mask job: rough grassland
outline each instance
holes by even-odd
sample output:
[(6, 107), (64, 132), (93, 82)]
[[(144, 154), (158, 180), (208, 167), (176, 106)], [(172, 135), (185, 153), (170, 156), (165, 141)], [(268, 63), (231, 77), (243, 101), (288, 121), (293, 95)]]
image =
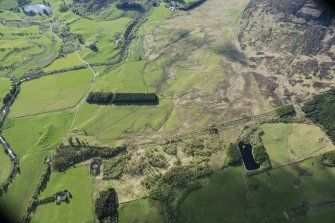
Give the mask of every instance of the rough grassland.
[(164, 210), (161, 204), (157, 201), (155, 201), (147, 199), (142, 199), (138, 200), (127, 203), (120, 204), (119, 208), (118, 209), (119, 219), (119, 223), (134, 223), (132, 222), (141, 223), (164, 223), (165, 221)]
[(334, 146), (332, 145), (331, 141), (325, 133), (317, 126), (310, 125), (304, 124), (293, 124), (294, 129), (293, 129), (292, 133), (289, 138), (290, 159), (293, 160), (299, 160), (313, 156), (320, 155), (323, 153), (334, 150)]
[(20, 93), (18, 96), (11, 109), (10, 117), (18, 117), (41, 113), (67, 108), (75, 106), (88, 90), (91, 82), (93, 78), (90, 70), (84, 70), (72, 71), (52, 76), (48, 76), (29, 82), (22, 84)]
[(26, 207), (28, 201), (32, 195), (45, 165), (44, 163), (45, 155), (50, 155), (60, 143), (62, 138), (68, 130), (73, 117), (73, 115), (68, 113), (52, 113), (54, 114), (42, 115), (28, 118), (24, 118), (12, 120), (8, 123), (9, 129), (4, 130), (4, 136), (17, 154), (20, 160), (20, 169), (21, 173), (17, 175), (4, 197), (0, 198), (0, 204), (6, 207), (9, 213), (13, 214), (15, 219), (19, 219)]
[[(114, 139), (120, 136), (125, 132), (141, 132), (157, 130), (163, 125), (169, 114), (172, 104), (170, 100), (160, 100), (160, 104), (156, 106), (117, 106), (113, 105), (107, 106), (92, 105), (86, 104), (82, 106), (75, 123), (74, 128), (80, 132), (84, 130), (90, 135), (93, 135), (102, 140), (107, 140)], [(76, 130), (74, 133), (78, 133)]]
[(292, 125), (288, 124), (278, 123), (280, 124), (265, 124), (261, 126), (261, 128), (265, 133), (263, 137), (262, 138), (264, 145), (271, 160), (271, 162), (273, 166), (285, 164), (289, 162), (289, 158), (287, 148), (287, 139), (288, 137), (291, 133), (293, 129)]
[(61, 205), (57, 205), (53, 203), (44, 206), (40, 206), (32, 217), (32, 223), (43, 223), (45, 222), (56, 223), (60, 222), (65, 223), (69, 223), (94, 222), (94, 215), (92, 195), (92, 180), (89, 176), (89, 171), (87, 166), (81, 166), (79, 167), (69, 169), (66, 173), (52, 173), (51, 177), (46, 190), (41, 194), (41, 198), (45, 197), (52, 194), (65, 189), (69, 190), (72, 196), (70, 203), (62, 203)]
[(179, 210), (182, 221), (186, 223), (221, 222), (229, 223), (234, 222), (259, 222), (257, 215), (256, 209), (253, 208), (252, 204), (247, 192), (247, 189), (242, 177), (242, 169), (238, 167), (234, 168), (229, 167), (220, 171), (209, 179), (209, 183), (202, 188), (191, 193), (182, 203)]

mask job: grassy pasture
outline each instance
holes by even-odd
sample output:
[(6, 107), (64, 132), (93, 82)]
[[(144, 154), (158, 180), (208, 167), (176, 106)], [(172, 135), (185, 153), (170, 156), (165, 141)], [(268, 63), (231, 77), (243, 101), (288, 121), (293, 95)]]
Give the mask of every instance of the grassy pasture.
[(15, 179), (4, 196), (0, 198), (0, 202), (1, 206), (5, 207), (6, 212), (13, 217), (16, 221), (21, 218), (24, 212), (29, 200), (33, 194), (34, 191), (44, 167), (44, 163), (43, 163), (45, 156), (51, 152), (48, 151), (37, 151), (33, 153), (28, 153), (20, 157), (20, 165), (21, 173), (16, 176)]
[(334, 148), (329, 139), (325, 134), (319, 127), (311, 125), (294, 123), (295, 124), (289, 124), (279, 123), (277, 124), (265, 124), (260, 127), (265, 133), (262, 137), (263, 142), (266, 148), (273, 166), (284, 165), (291, 161), (296, 161), (304, 159), (309, 157), (318, 155), (331, 150)]
[(289, 162), (289, 158), (287, 148), (287, 140), (293, 129), (292, 125), (288, 124), (280, 123), (278, 124), (265, 124), (261, 126), (261, 128), (265, 133), (263, 137), (262, 138), (263, 143), (267, 150), (267, 152), (271, 160), (271, 162), (273, 166), (285, 164)]
[(268, 173), (264, 173), (250, 177), (249, 178), (249, 186), (257, 188), (252, 192), (256, 200), (257, 205), (262, 211), (265, 216), (271, 219), (284, 218), (284, 212), (288, 213), (292, 208), (296, 207), (303, 201), (301, 195), (301, 190), (294, 188), (294, 180), (293, 176), (289, 167), (273, 170)]
[(120, 204), (118, 210), (119, 217), (118, 222), (121, 223), (130, 223), (134, 222), (139, 223), (152, 223), (164, 223), (165, 221), (164, 210), (160, 202), (151, 200), (149, 199), (139, 199), (141, 200), (136, 200), (131, 202), (125, 203)]
[(15, 219), (21, 218), (27, 204), (33, 193), (45, 165), (43, 161), (44, 161), (46, 155), (50, 155), (60, 143), (62, 138), (67, 132), (73, 117), (72, 114), (66, 113), (52, 113), (54, 114), (42, 115), (33, 117), (16, 119), (7, 121), (6, 125), (7, 127), (3, 134), (20, 159), (20, 169), (21, 173), (16, 176), (14, 181), (10, 186), (6, 194), (0, 200), (0, 204), (8, 209), (8, 213), (11, 213)]
[(0, 184), (6, 180), (10, 173), (12, 163), (11, 165), (11, 162), (9, 156), (3, 151), (1, 145), (0, 148), (0, 180)]
[(73, 117), (73, 113), (63, 112), (55, 112), (57, 113), (44, 114), (32, 117), (14, 119), (10, 119), (4, 126), (7, 127), (3, 134), (15, 152), (19, 157), (23, 157), (26, 153), (33, 153), (42, 150), (52, 150), (56, 148), (60, 143), (62, 138), (66, 133), (71, 123)]
[(89, 176), (89, 171), (87, 166), (82, 166), (78, 167), (69, 169), (66, 173), (52, 173), (50, 180), (46, 188), (41, 195), (41, 198), (45, 197), (62, 190), (66, 189), (70, 191), (72, 198), (69, 203), (62, 203), (61, 205), (57, 205), (53, 203), (47, 205), (41, 206), (37, 209), (36, 213), (32, 215), (32, 223), (47, 222), (53, 223), (54, 222), (74, 223), (87, 222), (91, 222), (95, 219), (94, 215), (92, 195), (92, 180)]
[(327, 201), (334, 200), (335, 198), (335, 189), (333, 185), (335, 178), (335, 168), (329, 167), (324, 166), (317, 161), (313, 159), (305, 161), (299, 164), (299, 168), (303, 171), (300, 177), (300, 186), (304, 192), (304, 196), (310, 205), (317, 205)]
[(24, 116), (52, 111), (71, 107), (75, 106), (87, 91), (93, 78), (90, 69), (83, 70), (71, 71), (57, 75), (48, 76), (29, 82), (23, 83), (21, 86), (21, 91), (11, 109), (10, 117), (17, 117)]
[(82, 50), (80, 54), (84, 59), (91, 63), (110, 61), (117, 54), (117, 50), (118, 46), (114, 43), (114, 35), (117, 33), (123, 33), (127, 25), (131, 20), (130, 18), (120, 18), (115, 20), (109, 21), (96, 21), (82, 18), (78, 20), (70, 25), (70, 30), (72, 33), (81, 34), (85, 40), (88, 47), (92, 43), (96, 43), (97, 49), (98, 47), (98, 52), (94, 52), (87, 47)]
[[(37, 55), (42, 54), (45, 50), (32, 41), (31, 42), (31, 38), (40, 38), (39, 29), (38, 25), (28, 26), (24, 26), (20, 23), (15, 23), (13, 24), (9, 23), (5, 25), (0, 23), (0, 30), (3, 35), (0, 40), (0, 47), (7, 49), (0, 52), (0, 60), (2, 66), (13, 66), (18, 67), (28, 63), (32, 59), (32, 55)], [(1, 77), (10, 72), (9, 70), (4, 70), (0, 72)], [(16, 52), (13, 48), (20, 48), (18, 49), (27, 48), (24, 50), (19, 51), (21, 52)], [(21, 36), (17, 36), (20, 33)], [(23, 37), (21, 34), (24, 34)]]
[(0, 8), (3, 9), (8, 9), (12, 7), (13, 7), (13, 1), (11, 0), (1, 0), (0, 3)]
[(325, 133), (317, 126), (310, 125), (304, 124), (293, 124), (294, 129), (293, 129), (292, 133), (289, 138), (288, 143), (289, 143), (290, 155), (291, 160), (298, 160), (306, 158), (313, 156), (320, 155), (328, 151), (334, 150), (334, 146), (332, 145), (331, 141)]
[[(262, 211), (263, 215), (271, 220), (271, 222), (286, 222), (285, 211), (288, 215), (295, 208), (299, 206), (303, 202), (310, 207), (315, 207), (324, 204), (324, 202), (335, 200), (335, 190), (332, 183), (335, 178), (335, 169), (321, 165), (316, 159), (311, 159), (298, 164), (286, 167), (269, 171), (269, 172), (248, 177), (249, 188), (255, 188), (251, 190), (255, 198), (258, 208)], [(327, 212), (327, 208), (321, 208), (320, 210), (313, 212), (304, 217), (297, 215), (293, 216), (291, 214), (289, 218), (296, 219), (291, 222), (328, 222), (326, 221), (318, 221), (316, 216), (320, 216), (323, 211)], [(325, 213), (324, 219), (331, 219), (331, 215), (326, 215)]]
[(83, 65), (84, 63), (81, 61), (76, 53), (73, 53), (68, 55), (64, 58), (58, 59), (53, 62), (53, 63), (43, 69), (46, 72), (50, 71), (55, 70), (66, 68), (69, 68), (75, 66)]
[(184, 222), (195, 222), (193, 223), (202, 222), (224, 222), (228, 223), (233, 222), (257, 222), (259, 221), (256, 210), (254, 209), (249, 196), (248, 195), (246, 186), (242, 176), (242, 169), (239, 167), (231, 167), (221, 170), (210, 178), (208, 184), (202, 188), (193, 192), (191, 192), (181, 204), (179, 209), (180, 219)]

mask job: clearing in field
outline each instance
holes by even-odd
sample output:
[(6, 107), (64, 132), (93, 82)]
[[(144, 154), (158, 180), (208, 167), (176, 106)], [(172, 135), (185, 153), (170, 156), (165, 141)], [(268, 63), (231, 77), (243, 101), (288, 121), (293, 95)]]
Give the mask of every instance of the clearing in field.
[(295, 123), (291, 124), (277, 123), (275, 124), (265, 124), (260, 127), (264, 132), (264, 134), (262, 137), (263, 142), (271, 161), (273, 167), (288, 164), (286, 163), (302, 160), (311, 157), (319, 155), (323, 153), (334, 149), (334, 148), (330, 140), (322, 130), (319, 127), (312, 125)]

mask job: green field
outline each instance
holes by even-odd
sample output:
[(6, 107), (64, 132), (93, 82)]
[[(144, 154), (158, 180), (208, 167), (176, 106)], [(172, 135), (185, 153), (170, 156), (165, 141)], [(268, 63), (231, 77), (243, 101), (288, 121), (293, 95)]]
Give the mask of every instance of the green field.
[(166, 221), (165, 222), (164, 210), (162, 206), (158, 201), (154, 201), (149, 199), (142, 199), (138, 200), (126, 203), (120, 204), (118, 210), (119, 219), (118, 220), (119, 223), (165, 223)]
[(18, 117), (42, 113), (73, 107), (80, 101), (89, 89), (92, 83), (93, 75), (89, 68), (84, 70), (70, 71), (58, 75), (48, 76), (29, 82), (22, 84), (20, 93), (14, 103), (11, 109), (10, 117)]
[(91, 43), (96, 43), (97, 49), (98, 47), (98, 52), (94, 52), (86, 47), (81, 51), (80, 50), (80, 55), (87, 61), (91, 63), (110, 61), (117, 55), (118, 47), (115, 43), (114, 38), (115, 33), (123, 33), (127, 25), (131, 20), (130, 18), (120, 18), (115, 20), (109, 21), (96, 21), (82, 18), (71, 24), (70, 29), (71, 32), (77, 34), (81, 34), (86, 41), (85, 45), (87, 46)]
[[(9, 157), (5, 152), (1, 151), (0, 152), (0, 184), (2, 183), (6, 180), (10, 173), (11, 169), (11, 162)], [(2, 150), (1, 146), (0, 145), (0, 150)]]
[(70, 169), (64, 173), (53, 173), (50, 178), (48, 186), (41, 195), (41, 198), (45, 197), (52, 194), (65, 189), (69, 190), (72, 196), (70, 203), (64, 203), (57, 205), (53, 203), (45, 205), (38, 207), (36, 213), (32, 215), (32, 223), (45, 223), (43, 222), (57, 223), (59, 222), (70, 223), (92, 222), (95, 218), (94, 215), (92, 195), (92, 180), (89, 176), (89, 171), (87, 166), (81, 166), (74, 168)]
[(43, 70), (46, 72), (50, 71), (55, 70), (61, 69), (68, 68), (75, 66), (83, 65), (84, 64), (80, 59), (76, 53), (73, 53), (68, 55), (64, 58), (58, 59), (56, 60), (51, 64), (45, 68)]
[(301, 197), (301, 192), (299, 189), (295, 189), (294, 184), (294, 180), (289, 168), (280, 168), (282, 169), (273, 170), (268, 173), (270, 174), (264, 173), (250, 177), (249, 178), (249, 185), (253, 186), (257, 189), (254, 189), (253, 194), (255, 197), (257, 205), (261, 209), (263, 214), (267, 217), (271, 219), (284, 218), (284, 212), (289, 213), (292, 208), (296, 207), (303, 201)]
[(45, 165), (44, 160), (46, 155), (50, 155), (61, 142), (62, 137), (64, 137), (70, 126), (73, 116), (71, 113), (60, 113), (46, 114), (28, 118), (13, 119), (5, 123), (6, 129), (3, 134), (6, 139), (20, 159), (20, 174), (18, 174), (5, 195), (0, 199), (0, 203), (5, 203), (9, 213), (15, 214), (15, 219), (20, 218), (26, 207), (28, 201), (32, 196), (38, 181)]
[[(321, 165), (318, 161), (311, 159), (298, 164), (274, 170), (249, 177), (249, 187), (254, 188), (252, 191), (258, 207), (264, 216), (276, 222), (280, 222), (285, 221), (285, 215), (289, 216), (289, 218), (296, 219), (299, 223), (299, 214), (292, 214), (293, 210), (303, 203), (309, 207), (317, 208), (318, 206), (335, 199), (335, 190), (332, 183), (335, 178), (335, 169)], [(313, 222), (317, 222), (314, 213), (310, 215), (307, 215)], [(330, 217), (325, 216), (325, 219)]]
[(304, 193), (304, 196), (310, 205), (317, 205), (327, 201), (334, 200), (335, 198), (335, 189), (332, 182), (335, 178), (335, 168), (329, 167), (324, 166), (317, 161), (312, 159), (304, 162), (298, 166), (305, 172), (300, 178), (300, 185)]
[(256, 209), (255, 209), (247, 192), (247, 188), (242, 176), (242, 168), (238, 167), (230, 167), (225, 169), (221, 170), (210, 178), (208, 184), (202, 188), (193, 192), (181, 203), (179, 211), (182, 222), (188, 223), (195, 222), (193, 223), (214, 222), (228, 222), (226, 223), (235, 222), (257, 222), (260, 220)]
[[(143, 1), (146, 14), (133, 8), (123, 10), (112, 1), (90, 0), (81, 1), (67, 0), (54, 0), (49, 2), (53, 8), (52, 15), (27, 16), (22, 11), (15, 14), (8, 12), (0, 12), (0, 101), (10, 88), (10, 77), (18, 78), (22, 75), (41, 71), (48, 72), (63, 69), (69, 70), (21, 83), (20, 90), (0, 131), (19, 158), (20, 171), (0, 200), (1, 207), (17, 221), (22, 217), (35, 190), (45, 166), (45, 158), (58, 152), (57, 148), (64, 142), (67, 148), (74, 149), (84, 145), (86, 150), (94, 146), (105, 147), (128, 146), (117, 167), (105, 164), (111, 160), (103, 160), (100, 175), (93, 177), (90, 173), (88, 165), (92, 160), (77, 164), (63, 172), (52, 172), (46, 187), (37, 199), (42, 199), (62, 190), (69, 190), (72, 196), (69, 203), (40, 205), (31, 215), (31, 223), (86, 223), (97, 222), (94, 210), (95, 200), (102, 190), (113, 187), (119, 195), (118, 223), (166, 223), (171, 216), (166, 211), (169, 206), (173, 207), (180, 223), (241, 223), (276, 222), (315, 223), (334, 222), (334, 206), (322, 206), (335, 201), (335, 168), (322, 166), (316, 157), (326, 152), (334, 150), (334, 146), (323, 130), (316, 125), (297, 123), (271, 123), (278, 120), (267, 113), (276, 109), (275, 101), (264, 95), (272, 83), (268, 86), (256, 78), (251, 65), (259, 62), (251, 57), (273, 59), (268, 52), (249, 52), (249, 46), (244, 47), (239, 41), (241, 17), (250, 0), (209, 0), (189, 11), (168, 9), (173, 5), (188, 7), (201, 0), (186, 0), (182, 3), (164, 1), (158, 7), (150, 6), (151, 1)], [(264, 131), (259, 137), (265, 146), (272, 168), (253, 175), (246, 175), (242, 166), (227, 167), (225, 163), (227, 145), (235, 142), (247, 127)], [(159, 99), (159, 105), (114, 105), (90, 104), (85, 101), (88, 91), (122, 93), (156, 93)], [(7, 155), (0, 150), (0, 183), (7, 179), (12, 164)], [(284, 90), (300, 98), (306, 97), (297, 88), (301, 82)], [(200, 177), (194, 182), (193, 175), (203, 168), (212, 174), (205, 179)], [(104, 174), (114, 171), (114, 167), (123, 174), (114, 179), (103, 179)], [(13, 0), (0, 0), (0, 10), (9, 8), (14, 5)], [(65, 12), (58, 11), (64, 2), (77, 5)], [(172, 167), (177, 167), (196, 166), (192, 172)], [(111, 65), (120, 55), (120, 49), (125, 55), (119, 63)], [(142, 17), (138, 26), (131, 27), (133, 19)], [(296, 120), (304, 122), (303, 116), (298, 108)], [(284, 100), (280, 89), (275, 91), (279, 101)], [(87, 64), (87, 69), (77, 70), (73, 67)], [(131, 31), (130, 39), (124, 39), (125, 30)], [(246, 117), (258, 117), (249, 122), (240, 119)], [(274, 83), (278, 80), (266, 72), (266, 78), (272, 78)], [(173, 182), (173, 191), (169, 190), (167, 182)], [(41, 3), (41, 0), (31, 0), (32, 4)], [(157, 200), (172, 201), (172, 205)], [(192, 188), (199, 182), (203, 187)], [(299, 61), (298, 55), (292, 63)], [(256, 69), (263, 70), (263, 64)], [(71, 144), (70, 136), (76, 146)], [(152, 201), (148, 196), (158, 199)]]
[(276, 124), (263, 124), (260, 128), (264, 131), (264, 135), (262, 137), (263, 142), (271, 161), (272, 166), (284, 165), (290, 162), (300, 160), (314, 156), (316, 156), (328, 151), (333, 150), (334, 148), (330, 140), (320, 128), (316, 126), (304, 124), (289, 124), (280, 123)]

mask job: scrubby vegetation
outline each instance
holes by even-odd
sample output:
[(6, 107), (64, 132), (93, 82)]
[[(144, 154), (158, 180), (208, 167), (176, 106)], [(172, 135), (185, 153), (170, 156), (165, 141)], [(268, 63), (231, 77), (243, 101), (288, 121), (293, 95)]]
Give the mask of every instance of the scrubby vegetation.
[(307, 118), (309, 118), (314, 122), (321, 125), (325, 130), (328, 135), (332, 140), (334, 143), (335, 141), (335, 111), (334, 113), (335, 107), (335, 89), (332, 89), (326, 93), (319, 95), (315, 96), (312, 100), (308, 102), (303, 106), (303, 110), (305, 113)]
[(122, 174), (128, 159), (131, 157), (127, 154), (125, 155), (121, 155), (111, 159), (105, 160), (103, 162), (103, 179), (109, 180), (110, 179), (115, 179), (119, 178)]
[(237, 145), (235, 144), (230, 144), (227, 149), (226, 152), (227, 155), (226, 160), (227, 165), (237, 165), (241, 163), (241, 156)]
[(277, 115), (281, 118), (287, 118), (294, 117), (296, 114), (296, 112), (293, 106), (292, 105), (289, 105), (281, 107), (276, 110)]
[(320, 159), (321, 163), (326, 164), (324, 165), (335, 166), (335, 151), (331, 151), (329, 152), (328, 152), (320, 156)]
[(258, 146), (253, 147), (253, 156), (255, 160), (258, 164), (261, 164), (265, 162), (268, 158), (268, 153), (267, 155), (266, 150), (264, 146), (262, 145)]
[(142, 183), (148, 188), (151, 189), (149, 197), (153, 199), (162, 201), (166, 205), (166, 209), (169, 221), (170, 222), (177, 222), (176, 209), (180, 202), (189, 192), (198, 188), (202, 186), (200, 179), (212, 173), (212, 169), (208, 165), (204, 164), (193, 164), (187, 166), (177, 167), (173, 167), (163, 175), (159, 174), (148, 178)]

